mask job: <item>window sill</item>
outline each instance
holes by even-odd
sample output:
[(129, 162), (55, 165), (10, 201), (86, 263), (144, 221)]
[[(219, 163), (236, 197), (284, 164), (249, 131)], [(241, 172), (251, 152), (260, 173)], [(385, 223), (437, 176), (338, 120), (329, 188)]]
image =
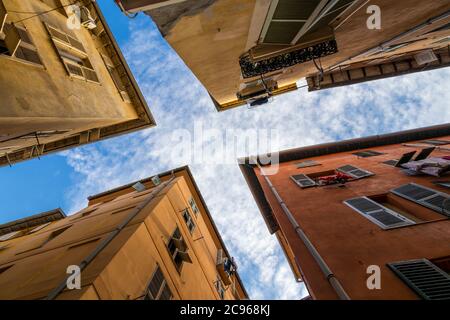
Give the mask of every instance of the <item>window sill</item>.
[(39, 64), (29, 61), (21, 59), (4, 54), (0, 54), (0, 57), (4, 59), (6, 59), (24, 64), (38, 68), (45, 70), (46, 70), (45, 66), (41, 64)]

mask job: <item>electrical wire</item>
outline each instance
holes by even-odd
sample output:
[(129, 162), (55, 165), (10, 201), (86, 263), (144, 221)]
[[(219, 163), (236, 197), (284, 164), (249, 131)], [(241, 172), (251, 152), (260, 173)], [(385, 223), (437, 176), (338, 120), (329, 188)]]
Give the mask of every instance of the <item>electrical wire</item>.
[(121, 10), (128, 18), (132, 19), (136, 18), (139, 12), (137, 12), (133, 14), (127, 11), (123, 6), (120, 0), (115, 0), (116, 4)]
[[(80, 2), (81, 1), (76, 1), (76, 2), (66, 5), (62, 5), (48, 10), (36, 13), (37, 12), (28, 12), (22, 11), (8, 10), (8, 12), (22, 14), (32, 14), (34, 15), (15, 21), (11, 23), (14, 24), (22, 22), (48, 13), (61, 9), (71, 6)], [(90, 0), (88, 4), (92, 4), (91, 3), (96, 0)]]

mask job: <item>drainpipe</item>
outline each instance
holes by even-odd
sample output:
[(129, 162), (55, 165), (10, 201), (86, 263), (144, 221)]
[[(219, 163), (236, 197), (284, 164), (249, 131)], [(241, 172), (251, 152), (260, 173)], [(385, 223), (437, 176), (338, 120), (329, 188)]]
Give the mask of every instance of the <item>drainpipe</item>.
[[(175, 179), (175, 176), (172, 172), (172, 177), (167, 181), (156, 187), (150, 194), (146, 200), (135, 208), (124, 221), (99, 244), (79, 265), (80, 269), (80, 275), (83, 270), (96, 258), (101, 251), (107, 247), (112, 241), (128, 224), (132, 220), (159, 194), (160, 190), (161, 191)], [(45, 300), (53, 300), (66, 288), (69, 275), (54, 289), (48, 294)]]
[(304, 232), (299, 225), (279, 194), (278, 193), (268, 177), (264, 173), (261, 167), (260, 168), (262, 173), (266, 181), (288, 219), (294, 228), (297, 234), (313, 257), (330, 284), (340, 299), (341, 300), (350, 300), (350, 298), (344, 289), (339, 281), (330, 269), (317, 250)]

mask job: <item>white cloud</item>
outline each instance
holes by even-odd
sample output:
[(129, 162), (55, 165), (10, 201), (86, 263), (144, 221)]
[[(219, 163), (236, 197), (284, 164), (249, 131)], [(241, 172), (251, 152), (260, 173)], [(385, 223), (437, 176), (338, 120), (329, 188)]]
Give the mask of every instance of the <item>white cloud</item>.
[(303, 89), (278, 97), (271, 104), (250, 110), (244, 107), (220, 113), (216, 111), (205, 90), (188, 69), (160, 37), (153, 25), (145, 18), (133, 20), (130, 26), (131, 37), (124, 47), (124, 52), (157, 121), (158, 127), (66, 152), (67, 160), (76, 173), (76, 186), (68, 196), (73, 204), (72, 211), (82, 207), (87, 196), (182, 165), (190, 164), (195, 178), (229, 249), (236, 257), (247, 288), (253, 298), (278, 299), (298, 299), (306, 294), (302, 285), (297, 284), (275, 237), (270, 236), (237, 164), (222, 164), (221, 159), (227, 154), (210, 150), (206, 157), (217, 160), (213, 164), (184, 163), (174, 150), (178, 143), (172, 139), (173, 130), (185, 129), (192, 134), (194, 121), (202, 121), (205, 127), (220, 129), (223, 135), (226, 129), (244, 129), (261, 128), (278, 130), (280, 138), (279, 150), (366, 135), (390, 132), (447, 122), (450, 120), (450, 89), (450, 70), (440, 70), (318, 92), (310, 93)]

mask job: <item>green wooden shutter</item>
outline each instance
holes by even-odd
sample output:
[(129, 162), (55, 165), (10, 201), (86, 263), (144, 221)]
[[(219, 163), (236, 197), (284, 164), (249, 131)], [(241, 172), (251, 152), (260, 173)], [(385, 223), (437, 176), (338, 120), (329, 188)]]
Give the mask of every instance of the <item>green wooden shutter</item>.
[(389, 263), (388, 266), (394, 273), (422, 298), (428, 300), (450, 300), (450, 276), (442, 270), (426, 259), (417, 259), (419, 260), (414, 260)]

